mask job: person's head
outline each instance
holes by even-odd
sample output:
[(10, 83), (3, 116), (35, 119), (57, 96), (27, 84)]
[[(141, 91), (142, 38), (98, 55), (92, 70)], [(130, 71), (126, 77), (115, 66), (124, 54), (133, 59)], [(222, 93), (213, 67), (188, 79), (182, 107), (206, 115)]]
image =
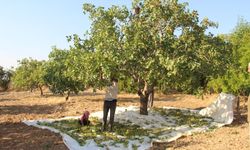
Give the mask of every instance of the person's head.
[(88, 118), (90, 114), (89, 111), (85, 110), (83, 113), (83, 117), (84, 116)]
[(118, 83), (118, 79), (113, 77), (111, 78), (111, 82), (115, 82)]

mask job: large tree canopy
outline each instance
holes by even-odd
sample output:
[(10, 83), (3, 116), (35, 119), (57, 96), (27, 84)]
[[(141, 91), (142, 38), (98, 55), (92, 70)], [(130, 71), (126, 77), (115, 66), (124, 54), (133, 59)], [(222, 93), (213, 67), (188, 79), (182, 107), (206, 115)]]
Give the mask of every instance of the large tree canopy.
[(178, 0), (144, 0), (133, 2), (133, 7), (137, 9), (134, 13), (130, 11), (124, 6), (121, 7), (115, 6), (105, 9), (104, 7), (96, 7), (91, 4), (83, 4), (83, 12), (88, 14), (92, 22), (90, 29), (85, 35), (85, 39), (80, 39), (78, 35), (70, 36), (67, 38), (75, 44), (70, 49), (81, 51), (82, 61), (85, 67), (84, 73), (81, 73), (81, 77), (85, 79), (86, 85), (97, 87), (102, 87), (105, 80), (111, 76), (120, 78), (130, 89), (138, 90), (142, 106), (141, 113), (147, 114), (146, 107), (149, 95), (153, 93), (154, 87), (158, 87), (162, 90), (166, 90), (168, 86), (169, 88), (184, 91), (192, 93), (198, 90), (204, 90), (209, 79), (223, 73), (225, 70), (230, 58), (230, 45), (221, 38), (206, 32), (209, 27), (214, 27), (217, 25), (206, 18), (200, 21), (197, 11), (190, 11), (187, 7), (187, 3), (179, 3)]

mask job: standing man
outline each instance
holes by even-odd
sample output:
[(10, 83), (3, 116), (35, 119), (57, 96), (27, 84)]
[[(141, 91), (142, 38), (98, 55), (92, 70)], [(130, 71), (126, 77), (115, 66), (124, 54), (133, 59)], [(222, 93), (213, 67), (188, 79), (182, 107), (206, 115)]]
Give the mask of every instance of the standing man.
[(105, 131), (107, 128), (107, 118), (109, 110), (110, 110), (110, 121), (109, 119), (110, 127), (110, 131), (113, 131), (113, 127), (115, 112), (117, 103), (118, 87), (118, 80), (116, 78), (112, 78), (111, 81), (112, 82), (111, 85), (107, 86), (105, 92), (104, 104), (103, 111), (103, 126), (102, 130)]

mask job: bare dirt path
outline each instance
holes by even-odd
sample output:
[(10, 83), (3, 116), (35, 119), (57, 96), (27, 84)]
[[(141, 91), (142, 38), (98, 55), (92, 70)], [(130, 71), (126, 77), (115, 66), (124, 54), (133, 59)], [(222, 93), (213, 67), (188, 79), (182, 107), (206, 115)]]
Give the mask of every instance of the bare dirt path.
[[(38, 96), (39, 92), (32, 93), (28, 92), (5, 92), (0, 93), (0, 149), (22, 149), (26, 150), (35, 149), (37, 150), (42, 149), (48, 149), (63, 150), (68, 148), (63, 143), (61, 136), (50, 131), (27, 126), (20, 121), (25, 120), (39, 119), (52, 118), (58, 118), (66, 116), (74, 116), (81, 115), (81, 112), (86, 108), (91, 112), (99, 111), (102, 110), (103, 98), (103, 93), (99, 92), (94, 95), (92, 92), (87, 91), (77, 96), (73, 96), (67, 101), (61, 96), (54, 96), (49, 93), (46, 93), (47, 96), (43, 97)], [(237, 118), (232, 125), (221, 128), (214, 131), (182, 138), (172, 143), (157, 145), (152, 149), (165, 149), (167, 145), (171, 147), (170, 149), (194, 149), (229, 150), (227, 149), (236, 150), (238, 149), (243, 150), (249, 150), (248, 135), (247, 137), (248, 131), (246, 119), (246, 107), (241, 106), (242, 116)], [(194, 96), (180, 94), (172, 95), (159, 95), (158, 93), (154, 104), (156, 107), (169, 106), (189, 108), (199, 108), (207, 106), (215, 99), (216, 95), (208, 96), (203, 100), (198, 99)], [(139, 105), (138, 96), (131, 94), (120, 94), (119, 97), (118, 106), (128, 106), (132, 105), (137, 106)]]

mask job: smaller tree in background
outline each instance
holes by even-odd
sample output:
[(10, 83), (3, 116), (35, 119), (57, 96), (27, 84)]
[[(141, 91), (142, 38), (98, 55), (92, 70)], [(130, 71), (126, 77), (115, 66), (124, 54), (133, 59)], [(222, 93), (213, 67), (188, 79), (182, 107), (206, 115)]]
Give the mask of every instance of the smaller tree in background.
[(46, 64), (45, 68), (45, 72), (44, 79), (46, 83), (46, 84), (49, 88), (54, 94), (64, 94), (64, 92), (67, 92), (66, 101), (69, 97), (71, 92), (73, 92), (76, 94), (84, 89), (84, 83), (81, 79), (80, 76), (79, 71), (84, 71), (77, 64), (76, 59), (78, 55), (68, 50), (62, 50), (58, 49), (55, 47), (49, 55), (49, 59)]
[(43, 77), (45, 73), (44, 70), (44, 65), (45, 61), (40, 61), (30, 58), (26, 58), (19, 61), (19, 67), (17, 67), (14, 73), (13, 80), (13, 84), (15, 88), (23, 89), (27, 90), (28, 89), (32, 91), (37, 88), (39, 88), (41, 96), (43, 96), (44, 95), (42, 87), (46, 84), (45, 83)]
[(4, 70), (2, 66), (0, 66), (0, 88), (4, 91), (5, 91), (9, 88), (10, 80), (11, 82), (12, 73), (13, 75), (12, 71), (8, 70)]
[(214, 79), (209, 82), (209, 86), (213, 88), (216, 92), (221, 92), (219, 91), (232, 93), (238, 96), (237, 101), (237, 106), (239, 110), (239, 96), (245, 96), (246, 100), (248, 98), (247, 97), (250, 92), (250, 77), (248, 71), (247, 73), (247, 68), (248, 64), (250, 61), (250, 42), (249, 44), (250, 38), (250, 23), (245, 21), (242, 18), (238, 23), (238, 24), (234, 30), (235, 31), (227, 36), (227, 40), (232, 43), (233, 49), (232, 57), (230, 65), (226, 73), (227, 74), (222, 75), (215, 79)]
[(232, 43), (233, 47), (233, 50), (231, 62), (226, 74), (223, 75), (213, 80), (209, 83), (209, 86), (215, 89), (215, 91), (219, 92), (220, 91), (233, 93), (237, 95), (247, 95), (250, 91), (250, 77), (247, 71), (247, 67), (249, 62), (250, 62), (250, 42), (249, 44), (250, 38), (250, 23), (243, 20), (240, 20), (233, 33), (229, 34), (228, 36), (228, 40)]

